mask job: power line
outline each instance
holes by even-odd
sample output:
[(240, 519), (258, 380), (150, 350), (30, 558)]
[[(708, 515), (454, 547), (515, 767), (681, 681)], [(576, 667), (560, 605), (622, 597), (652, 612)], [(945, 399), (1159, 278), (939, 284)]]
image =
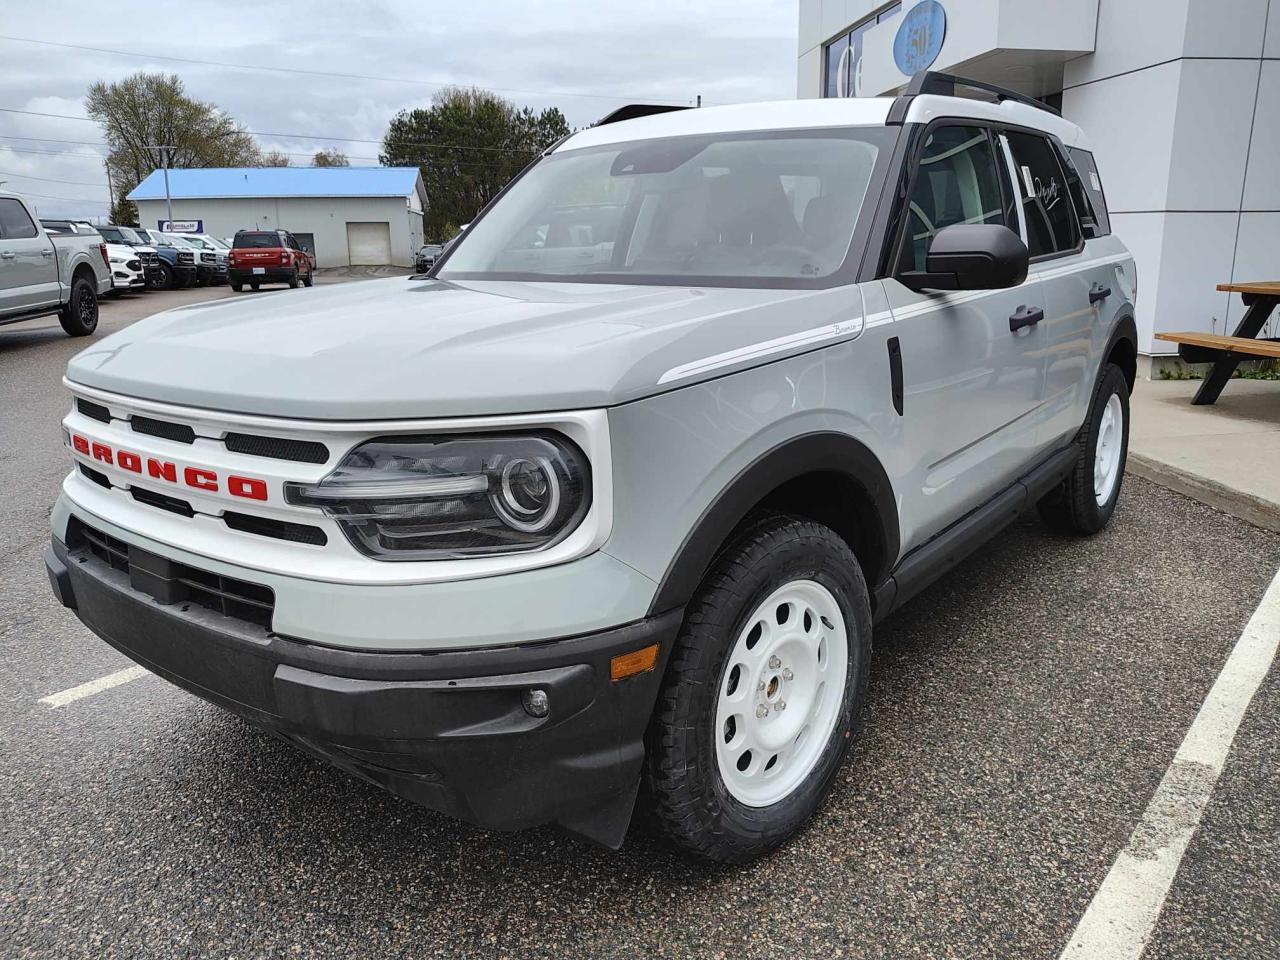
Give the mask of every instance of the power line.
[(66, 197), (36, 193), (23, 190), (19, 191), (22, 196), (79, 203), (98, 203), (107, 204), (109, 201), (105, 198)]
[[(318, 140), (381, 145), (386, 141), (379, 139), (355, 138), (292, 133), (243, 130), (245, 134), (257, 137), (272, 137), (286, 139)], [(413, 146), (437, 149), (508, 153), (527, 153), (531, 151), (511, 147), (495, 147), (449, 144), (433, 142), (396, 140), (398, 146)], [(0, 112), (97, 123), (93, 118), (23, 110), (15, 108), (0, 107)], [(61, 140), (45, 142), (79, 143), (87, 145), (107, 145), (101, 141), (82, 141)], [(14, 137), (13, 139), (43, 139)], [(300, 156), (305, 154), (295, 153)]]
[[(261, 71), (344, 79), (399, 83), (437, 87), (468, 86), (457, 81), (448, 81), (332, 72), (207, 60), (137, 52), (20, 37), (0, 35), (1, 40), (145, 59), (255, 71)], [(509, 88), (489, 88), (498, 92), (551, 97), (577, 97), (601, 100), (658, 102), (685, 105), (688, 100), (668, 100), (659, 98), (630, 96), (617, 94), (592, 94), (568, 91), (544, 91)]]
[(9, 176), (24, 179), (75, 185), (102, 186), (102, 182), (79, 181), (40, 177), (9, 171), (0, 171), (0, 176)]

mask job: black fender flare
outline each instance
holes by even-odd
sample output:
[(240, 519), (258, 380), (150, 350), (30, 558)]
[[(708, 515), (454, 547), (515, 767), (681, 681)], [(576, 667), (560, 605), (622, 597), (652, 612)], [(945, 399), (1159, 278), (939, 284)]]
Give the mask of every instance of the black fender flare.
[[(1123, 340), (1129, 343), (1136, 358), (1138, 351), (1138, 337), (1135, 318), (1131, 311), (1124, 311), (1118, 318), (1115, 323), (1102, 353), (1103, 362), (1099, 364), (1098, 370), (1094, 379), (1093, 389), (1095, 390), (1105, 367), (1106, 358), (1110, 357), (1117, 343)], [(1092, 390), (1089, 396), (1094, 395)]]
[(893, 488), (880, 461), (864, 444), (846, 433), (816, 432), (796, 436), (767, 451), (739, 472), (704, 511), (666, 569), (650, 607), (650, 616), (686, 605), (732, 530), (766, 497), (787, 482), (812, 473), (834, 473), (856, 484), (866, 495), (859, 520), (880, 559), (876, 569), (864, 569), (871, 592), (886, 579), (900, 549), (900, 529)]

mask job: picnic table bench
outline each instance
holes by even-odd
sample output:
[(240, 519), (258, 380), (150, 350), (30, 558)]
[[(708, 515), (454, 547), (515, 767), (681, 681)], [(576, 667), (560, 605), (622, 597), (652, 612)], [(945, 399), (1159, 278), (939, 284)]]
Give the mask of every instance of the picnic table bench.
[(1156, 339), (1179, 343), (1179, 355), (1186, 363), (1212, 363), (1213, 367), (1205, 378), (1192, 401), (1194, 405), (1212, 404), (1216, 401), (1240, 362), (1253, 357), (1280, 359), (1280, 338), (1257, 338), (1280, 299), (1280, 280), (1218, 284), (1216, 290), (1227, 292), (1239, 292), (1248, 309), (1231, 336), (1191, 332), (1156, 333)]

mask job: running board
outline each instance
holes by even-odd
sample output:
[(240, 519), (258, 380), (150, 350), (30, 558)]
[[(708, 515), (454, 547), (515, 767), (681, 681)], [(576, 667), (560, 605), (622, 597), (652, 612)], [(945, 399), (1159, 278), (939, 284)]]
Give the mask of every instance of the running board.
[(1027, 505), (1036, 502), (1063, 481), (1074, 467), (1079, 454), (1079, 447), (1073, 444), (1054, 455), (1005, 490), (906, 555), (886, 581), (876, 591), (875, 622), (880, 621), (948, 572), (993, 537), (1015, 521)]

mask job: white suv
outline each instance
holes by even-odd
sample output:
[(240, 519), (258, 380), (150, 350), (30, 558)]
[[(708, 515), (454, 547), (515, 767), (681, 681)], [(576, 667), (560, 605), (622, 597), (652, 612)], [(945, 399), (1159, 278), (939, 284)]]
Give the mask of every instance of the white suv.
[(552, 822), (612, 847), (623, 842), (640, 785), (672, 839), (698, 855), (736, 862), (765, 853), (800, 828), (824, 797), (858, 732), (873, 626), (1032, 505), (1058, 530), (1089, 535), (1107, 524), (1121, 490), (1136, 353), (1134, 261), (1110, 230), (1100, 183), (1083, 132), (1043, 105), (993, 87), (990, 102), (953, 96), (956, 78), (922, 73), (898, 99), (801, 101), (688, 110), (630, 107), (558, 143), (491, 202), (426, 276), (318, 288), (309, 296), (195, 303), (132, 325), (71, 361), (66, 378), (75, 402), (63, 425), (74, 466), (52, 515), (51, 581), (61, 600), (106, 641), (162, 676), (399, 795), (493, 829)]

